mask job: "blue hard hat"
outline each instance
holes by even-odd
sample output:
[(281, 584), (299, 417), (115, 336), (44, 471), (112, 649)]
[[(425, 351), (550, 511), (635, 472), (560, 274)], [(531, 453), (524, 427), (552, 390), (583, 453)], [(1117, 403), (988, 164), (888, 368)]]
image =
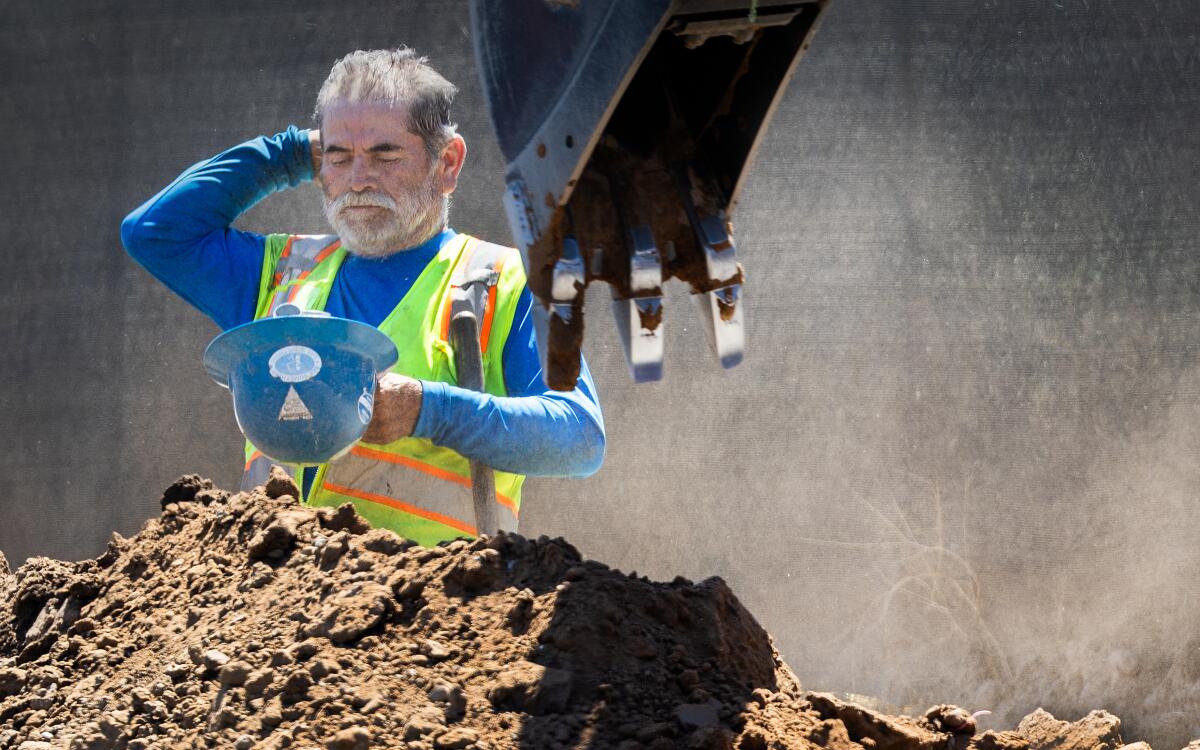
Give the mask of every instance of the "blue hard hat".
[(265, 455), (280, 462), (305, 465), (322, 464), (341, 454), (362, 437), (372, 416), (377, 373), (384, 372), (398, 360), (396, 346), (383, 332), (364, 323), (313, 312), (291, 314), (261, 319), (234, 328), (219, 335), (209, 344), (204, 355), (204, 366), (215, 382), (231, 390), (238, 426), (250, 442)]

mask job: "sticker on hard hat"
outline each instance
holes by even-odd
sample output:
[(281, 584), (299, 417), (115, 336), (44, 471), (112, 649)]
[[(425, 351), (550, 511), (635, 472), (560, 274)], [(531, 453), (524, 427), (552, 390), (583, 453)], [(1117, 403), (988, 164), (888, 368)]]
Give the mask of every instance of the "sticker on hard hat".
[(369, 424), (373, 413), (373, 396), (365, 388), (357, 402), (357, 409), (359, 418), (363, 424)]
[(312, 420), (313, 416), (293, 386), (289, 386), (288, 392), (279, 414), (278, 420), (283, 421), (308, 420)]
[(272, 376), (288, 383), (294, 383), (306, 381), (314, 377), (321, 371), (322, 361), (318, 353), (312, 349), (304, 346), (291, 345), (280, 348), (272, 354), (269, 360), (269, 371)]

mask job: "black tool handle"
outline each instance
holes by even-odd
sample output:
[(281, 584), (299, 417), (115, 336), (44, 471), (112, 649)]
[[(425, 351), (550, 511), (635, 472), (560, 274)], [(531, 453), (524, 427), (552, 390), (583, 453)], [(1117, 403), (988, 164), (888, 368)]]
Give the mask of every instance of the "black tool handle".
[[(453, 347), (459, 387), (482, 392), (484, 388), (484, 376), (479, 340), (478, 320), (473, 312), (463, 311), (454, 315), (450, 327), (451, 346)], [(490, 536), (497, 534), (498, 526), (495, 504), (494, 476), (491, 468), (475, 460), (470, 460), (472, 488), (477, 534)]]

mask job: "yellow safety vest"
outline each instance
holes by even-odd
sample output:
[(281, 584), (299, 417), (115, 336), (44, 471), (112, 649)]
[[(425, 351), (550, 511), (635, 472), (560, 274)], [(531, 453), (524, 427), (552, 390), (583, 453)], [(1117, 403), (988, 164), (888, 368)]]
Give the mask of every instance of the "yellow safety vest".
[[(454, 356), (449, 340), (452, 289), (468, 285), (480, 323), (486, 393), (505, 396), (502, 355), (526, 276), (517, 251), (460, 234), (447, 241), (387, 318), (377, 327), (395, 342), (400, 357), (391, 371), (418, 379), (457, 384)], [(307, 503), (316, 506), (338, 506), (348, 501), (374, 526), (390, 529), (427, 547), (457, 537), (476, 535), (468, 458), (423, 438), (408, 437), (386, 444), (356, 443), (347, 454), (318, 468)], [(291, 303), (303, 310), (323, 310), (337, 273), (347, 254), (336, 236), (270, 235), (267, 240), (255, 318), (269, 317), (282, 304)], [(499, 527), (504, 530), (516, 531), (524, 475), (494, 471)], [(264, 483), (273, 462), (247, 442), (243, 489)], [(285, 467), (301, 482), (303, 475), (296, 467)]]

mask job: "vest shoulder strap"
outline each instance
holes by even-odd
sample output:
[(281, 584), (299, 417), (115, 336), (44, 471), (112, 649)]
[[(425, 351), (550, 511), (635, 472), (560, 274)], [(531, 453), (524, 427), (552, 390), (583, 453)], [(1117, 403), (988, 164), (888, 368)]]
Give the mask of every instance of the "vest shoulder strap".
[[(292, 303), (305, 310), (317, 302), (320, 294), (311, 289), (303, 289), (302, 285), (322, 263), (342, 246), (337, 235), (271, 235), (276, 242), (283, 240), (283, 247), (276, 250), (274, 255), (269, 244), (264, 269), (264, 285), (260, 290), (258, 317), (271, 317), (283, 304)], [(274, 266), (268, 269), (266, 263)], [(328, 282), (324, 288), (328, 290)]]
[(277, 287), (287, 283), (312, 270), (336, 247), (338, 240), (337, 235), (292, 235), (288, 239), (276, 265), (273, 282), (273, 286)]
[(496, 300), (495, 290), (505, 263), (510, 262), (516, 251), (505, 246), (473, 239), (465, 251), (467, 258), (458, 264), (451, 276), (449, 303), (446, 307), (442, 328), (443, 341), (448, 338), (450, 320), (460, 312), (471, 311), (479, 322), (481, 350), (486, 351)]

